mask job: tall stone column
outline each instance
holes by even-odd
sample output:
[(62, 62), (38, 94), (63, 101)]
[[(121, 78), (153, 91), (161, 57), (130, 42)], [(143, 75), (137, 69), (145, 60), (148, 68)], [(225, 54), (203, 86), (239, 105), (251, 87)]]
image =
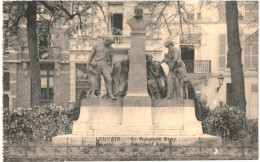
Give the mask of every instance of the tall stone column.
[(128, 88), (127, 95), (124, 99), (123, 114), (123, 118), (122, 125), (132, 126), (128, 128), (138, 129), (140, 128), (144, 130), (145, 128), (149, 129), (149, 126), (152, 126), (151, 100), (148, 94), (147, 87), (146, 63), (145, 41), (146, 39), (146, 28), (149, 22), (142, 16), (143, 10), (139, 5), (135, 9), (135, 16), (128, 20), (128, 24), (131, 28), (130, 39), (131, 46), (130, 44), (129, 61), (129, 67)]
[(129, 61), (129, 76), (128, 87), (127, 96), (148, 96), (147, 85), (146, 63), (145, 46), (146, 35), (145, 31), (142, 32), (132, 31), (130, 34), (130, 40), (131, 46), (130, 44)]

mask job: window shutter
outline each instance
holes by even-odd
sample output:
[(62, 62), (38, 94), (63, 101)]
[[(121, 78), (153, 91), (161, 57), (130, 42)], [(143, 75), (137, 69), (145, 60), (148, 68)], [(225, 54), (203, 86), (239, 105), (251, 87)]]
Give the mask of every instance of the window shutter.
[(248, 69), (252, 68), (254, 69), (258, 68), (258, 39), (257, 34), (253, 34), (255, 35), (246, 35), (245, 38), (245, 45), (243, 54), (244, 58), (244, 68)]
[(251, 92), (258, 92), (258, 85), (256, 84), (251, 84)]
[(244, 56), (244, 67), (246, 68), (250, 68), (250, 45), (248, 44), (245, 45)]
[(219, 37), (219, 60), (218, 58), (219, 62), (219, 68), (226, 68), (226, 53), (227, 55), (226, 51), (227, 53), (226, 46), (226, 35), (224, 34), (220, 34)]
[(10, 73), (8, 72), (4, 72), (3, 81), (3, 90), (5, 91), (9, 91), (10, 77)]

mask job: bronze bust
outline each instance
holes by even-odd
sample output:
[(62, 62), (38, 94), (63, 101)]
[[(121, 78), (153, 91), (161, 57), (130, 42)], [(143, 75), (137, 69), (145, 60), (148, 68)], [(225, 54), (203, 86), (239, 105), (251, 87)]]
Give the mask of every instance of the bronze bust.
[(142, 6), (138, 5), (135, 8), (134, 13), (135, 11), (135, 17), (134, 15), (131, 19), (130, 18), (127, 22), (129, 26), (130, 26), (132, 31), (145, 31), (145, 30), (148, 25), (149, 21), (143, 17), (143, 10)]

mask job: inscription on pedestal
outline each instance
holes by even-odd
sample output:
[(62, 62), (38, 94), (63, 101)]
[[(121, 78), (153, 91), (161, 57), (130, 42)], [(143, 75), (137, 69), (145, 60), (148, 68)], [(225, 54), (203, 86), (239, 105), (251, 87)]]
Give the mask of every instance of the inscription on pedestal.
[(170, 139), (172, 141), (176, 141), (176, 138), (163, 137), (153, 138), (149, 138), (141, 137), (137, 138), (135, 137), (131, 137), (131, 141), (132, 141), (130, 145), (133, 146), (139, 146), (143, 147), (150, 146), (158, 146), (162, 147), (165, 146), (163, 147), (169, 146)]
[(119, 145), (133, 146), (143, 147), (152, 146), (157, 146), (164, 147), (169, 146), (171, 140), (172, 144), (173, 143), (177, 141), (176, 138), (164, 137), (129, 137), (125, 138), (117, 137), (96, 137), (96, 146), (115, 146), (121, 144)]

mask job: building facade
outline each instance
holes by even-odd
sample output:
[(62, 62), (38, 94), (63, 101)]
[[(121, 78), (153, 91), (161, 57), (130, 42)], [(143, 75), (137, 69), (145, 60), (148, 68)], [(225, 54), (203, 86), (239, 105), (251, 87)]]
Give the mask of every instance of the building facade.
[[(107, 22), (109, 27), (107, 29), (105, 24), (93, 25), (92, 29), (88, 31), (80, 31), (76, 34), (70, 37), (56, 38), (52, 36), (53, 43), (45, 48), (39, 49), (41, 69), (40, 73), (41, 77), (41, 93), (42, 103), (54, 103), (57, 105), (64, 105), (75, 102), (79, 97), (81, 90), (86, 84), (86, 63), (92, 49), (93, 42), (101, 42), (105, 36), (109, 35), (113, 37), (115, 41), (113, 45), (114, 50), (113, 57), (113, 62), (117, 62), (127, 57), (130, 46), (130, 28), (127, 24), (127, 19), (132, 18), (134, 8), (138, 2), (104, 2), (103, 7)], [(227, 29), (225, 19), (225, 8), (223, 3), (216, 6), (197, 8), (193, 11), (189, 18), (193, 24), (198, 28), (190, 33), (178, 34), (172, 38), (176, 46), (181, 52), (182, 58), (185, 63), (189, 79), (194, 85), (197, 94), (205, 96), (211, 109), (217, 106), (219, 102), (223, 102), (232, 105), (232, 86), (227, 51)], [(246, 112), (248, 118), (257, 118), (258, 110), (258, 2), (243, 2), (239, 7), (239, 23), (241, 31), (242, 60), (244, 71), (244, 78), (246, 98), (247, 103)], [(22, 46), (20, 50), (15, 50), (10, 47), (5, 46), (3, 56), (3, 105), (11, 110), (20, 107), (31, 107), (31, 83), (29, 67), (30, 66), (29, 59), (28, 48)], [(146, 44), (146, 53), (153, 55), (154, 60), (160, 61), (168, 50), (163, 45), (169, 34), (165, 27), (160, 30), (159, 36), (147, 37)], [(169, 30), (173, 31), (180, 25), (176, 21), (169, 24)], [(43, 39), (39, 41), (39, 48), (47, 45), (43, 35)], [(149, 9), (144, 8), (144, 14), (152, 13)], [(219, 84), (219, 75), (223, 76), (223, 83)], [(168, 70), (167, 65), (162, 65), (167, 75)], [(94, 13), (92, 19), (93, 23), (97, 17)], [(106, 93), (103, 82), (102, 93)], [(198, 4), (192, 3), (186, 5), (195, 6)], [(84, 32), (89, 32), (88, 36), (84, 36)], [(249, 22), (255, 25), (249, 27)], [(252, 22), (255, 18), (256, 22)]]

